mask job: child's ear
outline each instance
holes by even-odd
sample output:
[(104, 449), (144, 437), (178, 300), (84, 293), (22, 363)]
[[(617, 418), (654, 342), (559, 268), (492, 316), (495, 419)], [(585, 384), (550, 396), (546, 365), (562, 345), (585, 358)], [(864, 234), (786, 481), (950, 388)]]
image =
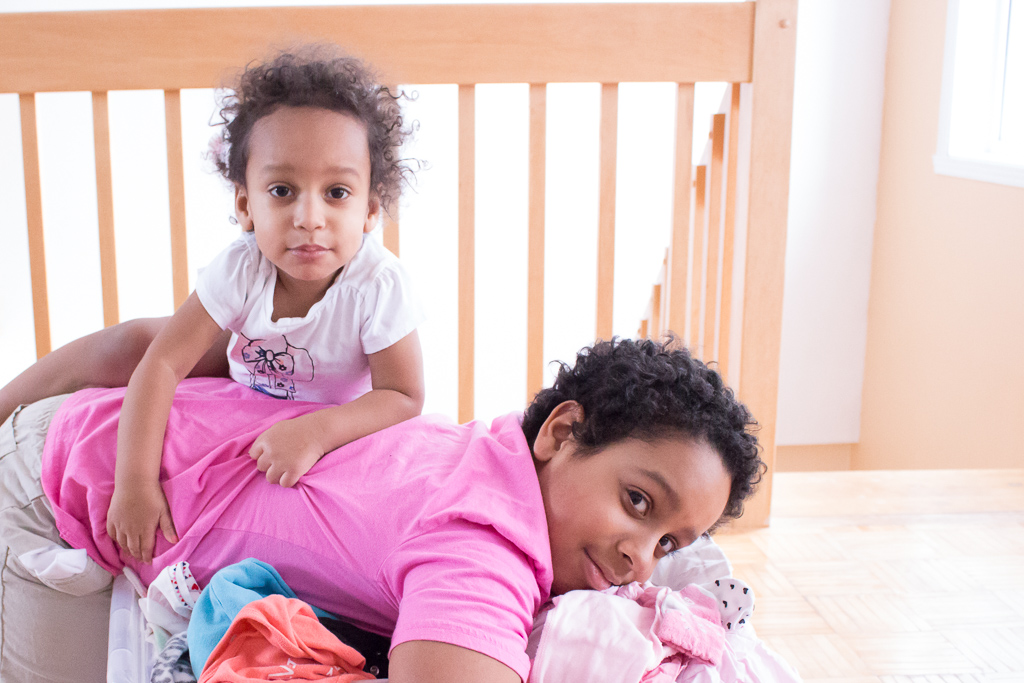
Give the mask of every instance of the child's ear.
[(368, 211), (363, 230), (364, 233), (370, 233), (376, 228), (379, 222), (382, 210), (382, 205), (379, 196), (376, 192), (371, 192), (368, 202)]
[(582, 421), (584, 416), (582, 407), (577, 401), (565, 401), (554, 408), (540, 428), (534, 442), (533, 450), (535, 459), (540, 462), (546, 462), (565, 449), (573, 440), (572, 426), (576, 423)]
[(235, 184), (235, 216), (238, 223), (245, 231), (249, 232), (253, 230), (253, 224), (246, 189), (243, 185)]

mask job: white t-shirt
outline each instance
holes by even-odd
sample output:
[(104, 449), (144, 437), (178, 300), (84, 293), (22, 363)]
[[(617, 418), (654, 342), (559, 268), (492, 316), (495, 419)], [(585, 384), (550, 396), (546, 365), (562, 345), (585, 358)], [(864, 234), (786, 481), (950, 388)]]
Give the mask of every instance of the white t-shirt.
[(424, 319), (422, 308), (413, 294), (409, 277), (397, 259), (374, 238), (364, 234), (363, 244), (319, 302), (314, 303), (305, 317), (272, 319), (277, 268), (259, 252), (253, 233), (247, 231), (217, 256), (209, 266), (200, 272), (196, 290), (200, 302), (218, 325), (233, 332), (228, 351), (231, 378), (238, 382), (277, 398), (336, 404), (347, 403), (372, 389), (367, 355), (383, 350), (411, 333)]

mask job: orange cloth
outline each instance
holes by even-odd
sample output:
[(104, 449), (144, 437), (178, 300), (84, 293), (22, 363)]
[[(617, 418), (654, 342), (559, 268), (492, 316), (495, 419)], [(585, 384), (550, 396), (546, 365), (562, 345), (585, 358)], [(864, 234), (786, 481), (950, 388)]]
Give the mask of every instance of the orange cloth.
[(366, 660), (357, 651), (342, 642), (321, 625), (309, 606), (297, 599), (286, 598), (281, 595), (273, 595), (250, 603), (239, 612), (225, 635), (211, 654), (200, 678), (200, 683), (299, 680), (333, 681), (339, 683), (375, 678), (361, 670)]

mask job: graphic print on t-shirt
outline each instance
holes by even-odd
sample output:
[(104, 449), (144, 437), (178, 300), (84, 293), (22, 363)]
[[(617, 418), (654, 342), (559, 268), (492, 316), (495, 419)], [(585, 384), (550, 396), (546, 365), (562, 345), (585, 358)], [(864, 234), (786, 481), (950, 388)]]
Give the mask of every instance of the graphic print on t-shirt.
[(229, 356), (246, 366), (250, 375), (249, 387), (266, 394), (281, 399), (295, 400), (296, 390), (296, 382), (310, 382), (314, 375), (314, 362), (306, 349), (290, 345), (284, 335), (266, 339), (249, 339), (240, 334)]

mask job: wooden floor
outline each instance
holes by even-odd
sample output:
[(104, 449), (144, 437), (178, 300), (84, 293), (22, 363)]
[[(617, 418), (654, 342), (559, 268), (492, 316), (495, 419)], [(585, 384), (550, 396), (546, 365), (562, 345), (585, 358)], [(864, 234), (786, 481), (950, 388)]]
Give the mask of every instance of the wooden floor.
[(736, 575), (753, 586), (757, 597), (753, 623), (759, 636), (797, 668), (806, 681), (838, 683), (955, 683), (1024, 682), (1024, 470), (1006, 470), (777, 473), (774, 477), (771, 528), (736, 534), (720, 534), (715, 538), (733, 562)]

